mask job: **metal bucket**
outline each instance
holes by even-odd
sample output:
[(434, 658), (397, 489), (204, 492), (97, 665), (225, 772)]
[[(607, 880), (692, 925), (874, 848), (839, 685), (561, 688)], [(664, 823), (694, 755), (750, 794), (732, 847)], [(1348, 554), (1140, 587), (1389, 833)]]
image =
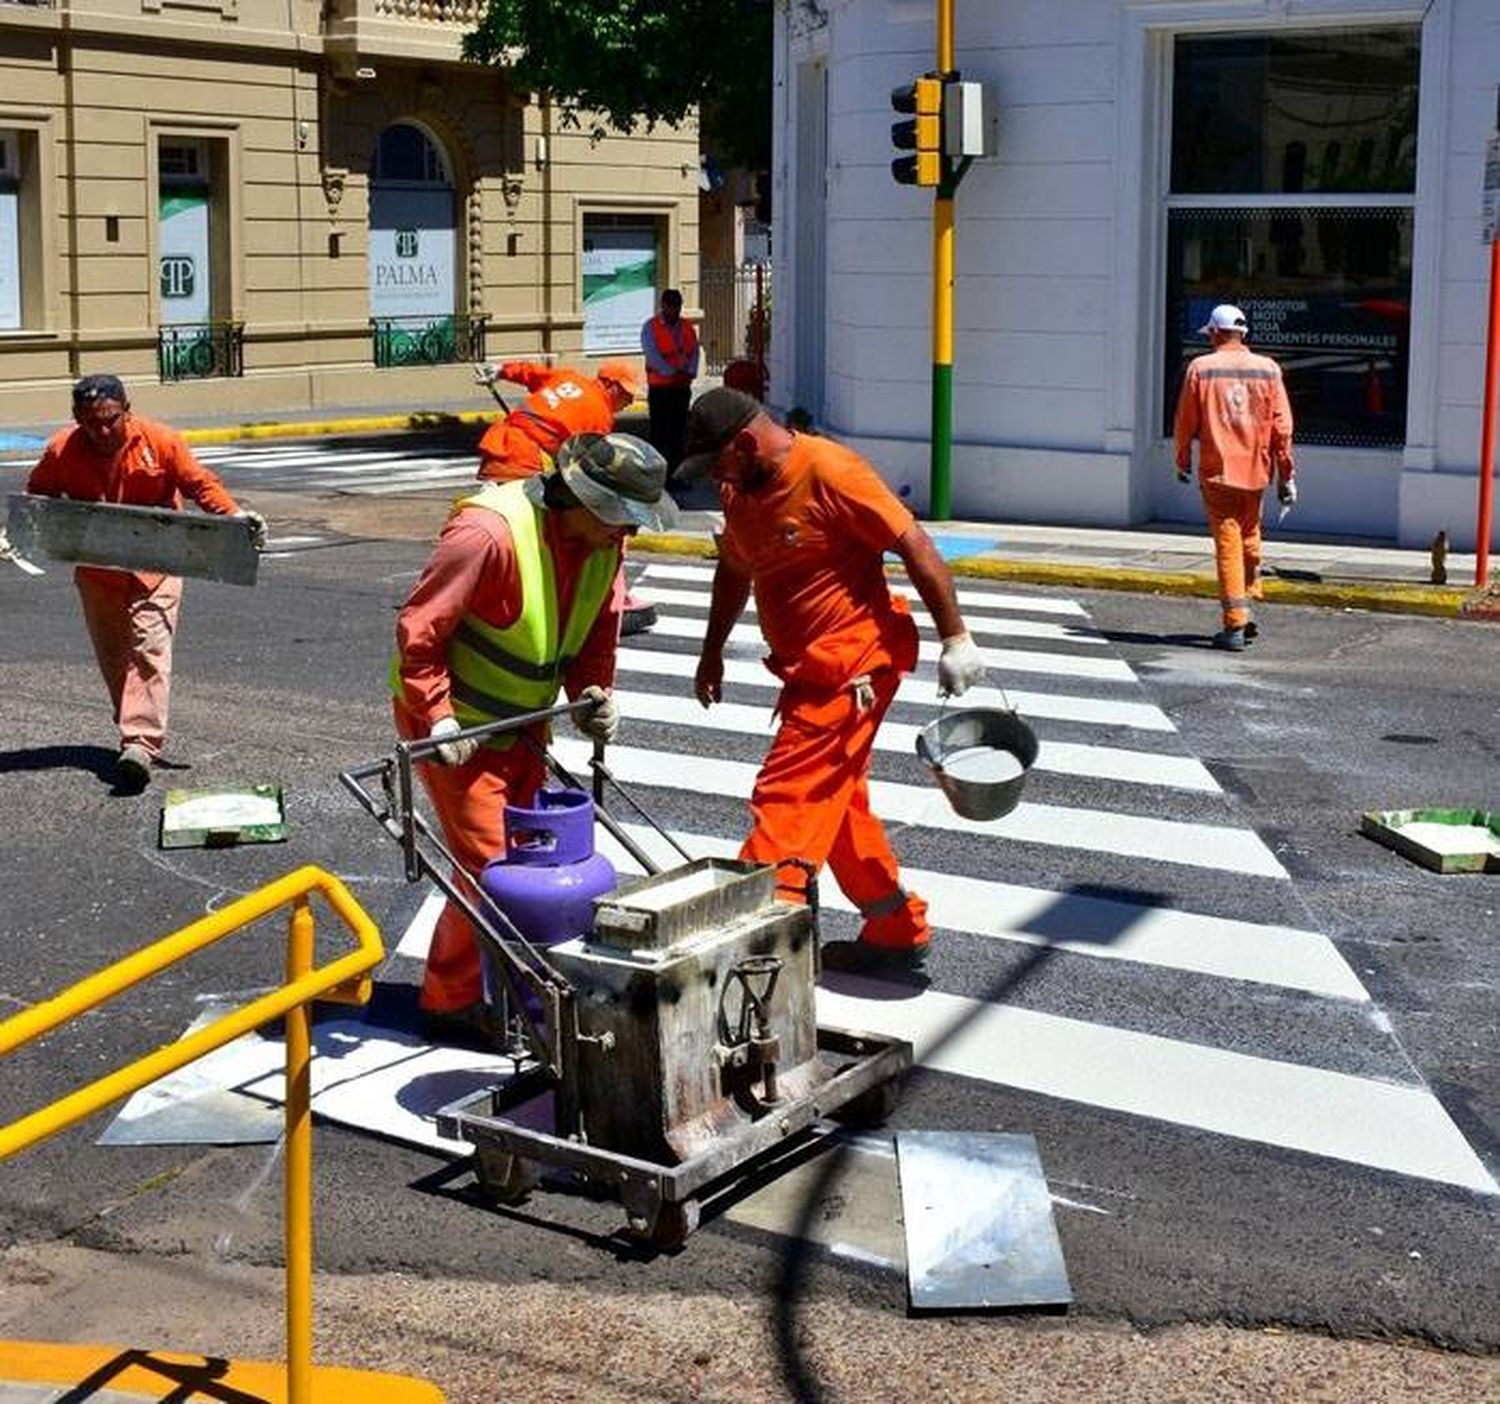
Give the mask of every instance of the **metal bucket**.
[[(1035, 732), (1013, 711), (991, 708), (977, 708), (945, 713), (918, 733), (915, 747), (920, 758), (929, 766), (955, 813), (972, 820), (993, 820), (1010, 813), (1020, 800), (1025, 778), (1038, 755), (1039, 745)], [(1006, 755), (1019, 764), (1020, 771), (1001, 777)], [(964, 762), (949, 768), (963, 752)]]

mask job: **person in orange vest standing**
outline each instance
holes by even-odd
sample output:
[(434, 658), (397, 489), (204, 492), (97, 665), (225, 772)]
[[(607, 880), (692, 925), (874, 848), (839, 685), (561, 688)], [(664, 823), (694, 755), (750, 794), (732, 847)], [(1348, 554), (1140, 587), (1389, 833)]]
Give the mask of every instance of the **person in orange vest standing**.
[(1215, 548), (1223, 628), (1212, 637), (1214, 647), (1237, 652), (1258, 636), (1259, 627), (1252, 614), (1252, 602), (1264, 598), (1260, 576), (1262, 499), (1274, 473), (1284, 511), (1298, 500), (1292, 447), (1293, 419), (1280, 367), (1271, 358), (1252, 353), (1245, 344), (1248, 329), (1244, 313), (1236, 305), (1217, 305), (1199, 333), (1210, 338), (1213, 350), (1189, 362), (1176, 410), (1174, 429), (1177, 481), (1191, 483), (1191, 444), (1197, 437), (1199, 485)]
[[(248, 520), (256, 547), (265, 545), (266, 522), (260, 514), (241, 509), (214, 473), (200, 463), (180, 435), (168, 426), (133, 414), (122, 381), (112, 374), (90, 374), (77, 381), (72, 390), (74, 425), (58, 432), (48, 442), (25, 484), (27, 493), (85, 501), (180, 510), (185, 496), (210, 515), (235, 515)], [(171, 574), (78, 564), (73, 575), (98, 666), (109, 691), (120, 742), (115, 774), (122, 789), (139, 794), (149, 783), (151, 767), (161, 760), (167, 727), (174, 641), (182, 593), (182, 579)]]
[(503, 481), (529, 477), (546, 469), (565, 439), (577, 433), (608, 433), (613, 430), (616, 415), (635, 401), (641, 391), (638, 371), (628, 360), (603, 361), (594, 376), (568, 367), (555, 367), (524, 361), (479, 366), (476, 373), (480, 382), (491, 386), (496, 379), (520, 383), (529, 393), (522, 403), (488, 428), (480, 443), (479, 479)]
[(651, 443), (666, 458), (669, 474), (674, 473), (683, 455), (683, 438), (693, 385), (699, 369), (699, 341), (694, 327), (680, 317), (684, 300), (679, 290), (670, 287), (661, 294), (658, 313), (643, 324), (641, 338), (647, 373)]
[(961, 617), (950, 572), (927, 533), (863, 457), (829, 439), (791, 433), (776, 423), (753, 397), (728, 387), (708, 391), (690, 408), (680, 477), (689, 482), (707, 473), (718, 483), (725, 522), (694, 690), (704, 708), (722, 701), (725, 644), (753, 589), (759, 625), (770, 653), (765, 664), (783, 685), (774, 711), (780, 724), (755, 781), (750, 802), (752, 829), (738, 855), (745, 860), (779, 865), (785, 894), (795, 900), (803, 880), (786, 869), (800, 860), (820, 869), (825, 862), (863, 919), (858, 941), (825, 947), (825, 967), (918, 974), (931, 939), (926, 902), (904, 889), (887, 834), (870, 805), (869, 773), (876, 732), (901, 683), (918, 661), (918, 631), (905, 598), (892, 593), (883, 568), (887, 550), (898, 556), (942, 639), (937, 668), (939, 693), (958, 697), (983, 678), (986, 666)]

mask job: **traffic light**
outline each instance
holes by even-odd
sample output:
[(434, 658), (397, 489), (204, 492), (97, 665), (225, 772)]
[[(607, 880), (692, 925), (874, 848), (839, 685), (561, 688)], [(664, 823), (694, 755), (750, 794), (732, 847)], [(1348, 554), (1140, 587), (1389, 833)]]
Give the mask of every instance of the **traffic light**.
[(943, 85), (941, 78), (927, 76), (891, 90), (891, 105), (897, 113), (912, 115), (891, 125), (891, 141), (897, 149), (915, 153), (895, 158), (891, 163), (893, 176), (898, 183), (932, 187), (940, 184), (943, 172), (942, 147), (942, 119)]

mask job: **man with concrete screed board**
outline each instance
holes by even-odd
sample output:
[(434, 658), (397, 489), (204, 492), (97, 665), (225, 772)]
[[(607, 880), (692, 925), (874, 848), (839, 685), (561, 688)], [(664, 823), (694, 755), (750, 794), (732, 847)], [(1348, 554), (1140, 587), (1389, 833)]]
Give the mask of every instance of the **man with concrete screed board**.
[(782, 429), (748, 394), (721, 387), (698, 398), (689, 414), (681, 479), (709, 474), (718, 482), (726, 520), (694, 690), (705, 708), (722, 699), (724, 646), (753, 589), (761, 631), (770, 651), (766, 664), (784, 685), (776, 708), (780, 723), (750, 797), (753, 829), (740, 851), (742, 859), (779, 864), (800, 858), (820, 868), (825, 862), (864, 918), (859, 940), (846, 954), (852, 967), (910, 969), (920, 966), (931, 938), (925, 901), (901, 888), (897, 863), (882, 825), (870, 809), (868, 781), (874, 737), (903, 677), (918, 661), (918, 633), (905, 600), (891, 593), (883, 568), (884, 551), (897, 553), (943, 640), (937, 676), (942, 695), (960, 696), (984, 677), (985, 665), (960, 616), (951, 576), (930, 538), (864, 459), (832, 441)]
[[(258, 545), (264, 542), (265, 521), (259, 514), (241, 510), (214, 473), (199, 463), (181, 437), (167, 426), (132, 414), (122, 382), (114, 375), (95, 374), (80, 378), (71, 391), (75, 425), (54, 434), (31, 473), (25, 490), (32, 494), (135, 506), (180, 509), (185, 495), (211, 515), (239, 515), (249, 520)], [(163, 574), (79, 564), (73, 574), (96, 657), (110, 694), (121, 745), (116, 767), (120, 783), (138, 790), (144, 788), (165, 743), (172, 664), (172, 648), (182, 592), (181, 578)]]

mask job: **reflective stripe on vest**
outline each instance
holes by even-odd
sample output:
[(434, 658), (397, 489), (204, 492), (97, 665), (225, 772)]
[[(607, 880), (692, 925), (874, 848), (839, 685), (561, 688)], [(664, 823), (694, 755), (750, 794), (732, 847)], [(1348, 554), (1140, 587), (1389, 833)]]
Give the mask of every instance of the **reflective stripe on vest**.
[[(521, 585), (521, 610), (513, 624), (501, 629), (471, 614), (463, 618), (448, 641), (448, 666), (453, 713), (465, 728), (550, 707), (556, 699), (563, 673), (579, 652), (608, 599), (620, 561), (614, 547), (592, 552), (584, 561), (565, 625), (559, 619), (555, 562), (542, 530), (543, 510), (532, 503), (520, 481), (490, 484), (455, 504), (455, 511), (474, 505), (499, 513), (510, 527)], [(502, 750), (514, 742), (513, 733), (490, 739), (487, 744)], [(398, 658), (393, 675), (397, 697), (401, 695)]]

